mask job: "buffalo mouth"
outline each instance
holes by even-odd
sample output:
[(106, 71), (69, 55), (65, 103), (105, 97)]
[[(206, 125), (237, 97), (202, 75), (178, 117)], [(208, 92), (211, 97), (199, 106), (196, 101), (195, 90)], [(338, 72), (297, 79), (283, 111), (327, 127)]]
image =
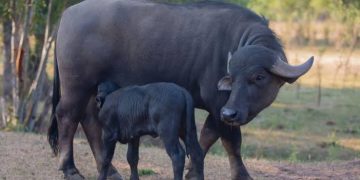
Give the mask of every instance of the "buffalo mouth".
[(256, 115), (248, 114), (249, 115), (242, 114), (237, 111), (233, 110), (229, 112), (227, 108), (222, 108), (222, 110), (220, 114), (221, 120), (222, 121), (226, 124), (232, 126), (240, 126), (245, 125), (251, 121), (252, 119), (256, 117)]

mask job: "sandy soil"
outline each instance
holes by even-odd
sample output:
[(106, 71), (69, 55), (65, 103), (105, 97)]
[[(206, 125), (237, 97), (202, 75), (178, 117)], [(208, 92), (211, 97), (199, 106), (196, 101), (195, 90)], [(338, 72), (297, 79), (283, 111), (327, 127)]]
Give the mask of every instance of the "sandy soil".
[[(53, 157), (52, 155), (45, 136), (24, 133), (0, 132), (0, 179), (8, 180), (37, 179), (51, 180), (63, 178), (61, 172), (57, 171), (57, 157)], [(360, 159), (355, 159), (351, 161), (339, 162), (301, 163), (278, 162), (250, 159), (246, 159), (245, 163), (254, 179), (349, 179), (360, 180)], [(140, 151), (140, 160), (139, 167), (154, 170), (156, 174), (148, 176), (142, 176), (141, 179), (148, 180), (171, 179), (172, 176), (171, 163), (164, 150), (156, 147), (142, 147)], [(76, 164), (79, 169), (87, 179), (96, 179), (97, 173), (94, 160), (86, 140), (80, 139), (76, 139), (74, 144)], [(205, 178), (209, 180), (228, 179), (230, 173), (227, 158), (218, 156), (208, 155), (205, 162)], [(116, 155), (113, 162), (125, 179), (129, 179), (129, 168), (126, 162), (125, 157), (126, 146), (122, 145), (118, 145)]]

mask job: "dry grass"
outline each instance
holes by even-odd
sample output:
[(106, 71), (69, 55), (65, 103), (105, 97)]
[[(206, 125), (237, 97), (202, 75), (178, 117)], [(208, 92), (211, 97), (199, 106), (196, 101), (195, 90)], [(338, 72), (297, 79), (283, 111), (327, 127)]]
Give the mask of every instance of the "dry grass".
[(345, 147), (352, 149), (356, 151), (360, 151), (360, 139), (352, 138), (349, 138), (345, 139), (341, 139), (339, 140), (339, 144)]
[[(321, 78), (323, 88), (334, 88), (338, 89), (345, 88), (360, 88), (360, 50), (358, 49), (352, 52), (350, 49), (340, 49), (319, 47), (315, 47), (299, 48), (294, 47), (286, 49), (287, 57), (291, 64), (299, 64), (305, 62), (309, 57), (314, 56), (315, 60), (314, 65), (311, 70), (307, 74), (300, 78), (297, 82), (303, 85), (312, 87), (317, 86), (318, 80), (318, 65), (320, 65), (322, 75)], [(346, 60), (348, 62), (346, 65)]]
[[(0, 162), (0, 179), (13, 179), (17, 180), (28, 179), (63, 179), (62, 175), (57, 169), (57, 158), (53, 157), (52, 155), (45, 136), (31, 134), (6, 132), (0, 131)], [(246, 159), (245, 162), (252, 176), (256, 179), (360, 179), (360, 159), (355, 159), (350, 161), (346, 161), (326, 163), (297, 163), (279, 162), (251, 159)], [(171, 163), (164, 150), (156, 147), (142, 147), (140, 151), (140, 169), (150, 169), (156, 173), (148, 176), (142, 176), (141, 179), (148, 180), (171, 179), (172, 176)], [(79, 169), (87, 179), (96, 179), (97, 174), (94, 160), (86, 141), (82, 139), (76, 139), (74, 144), (76, 163)], [(205, 164), (205, 176), (207, 180), (228, 179), (230, 172), (227, 158), (219, 156), (208, 155)], [(127, 180), (129, 177), (129, 168), (127, 164), (125, 156), (126, 146), (122, 145), (118, 145), (115, 157), (113, 163)]]

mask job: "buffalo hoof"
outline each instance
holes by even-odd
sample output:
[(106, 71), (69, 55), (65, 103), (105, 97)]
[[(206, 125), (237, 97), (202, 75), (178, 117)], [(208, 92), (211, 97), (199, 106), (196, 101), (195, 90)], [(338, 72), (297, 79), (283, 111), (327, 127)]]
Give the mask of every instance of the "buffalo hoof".
[(66, 170), (68, 171), (64, 172), (64, 179), (69, 180), (83, 180), (85, 179), (84, 176), (81, 175), (77, 169), (72, 169), (70, 170)]
[(185, 179), (188, 180), (198, 180), (198, 178), (194, 176), (191, 177), (185, 176)]
[(111, 171), (108, 173), (107, 180), (123, 180), (122, 176), (114, 169), (113, 168), (109, 170)]
[(188, 171), (185, 176), (185, 179), (188, 180), (196, 180), (197, 179), (196, 174), (193, 168), (189, 167), (188, 166)]
[(245, 176), (240, 176), (230, 178), (233, 180), (253, 180), (253, 178), (251, 176), (247, 175)]

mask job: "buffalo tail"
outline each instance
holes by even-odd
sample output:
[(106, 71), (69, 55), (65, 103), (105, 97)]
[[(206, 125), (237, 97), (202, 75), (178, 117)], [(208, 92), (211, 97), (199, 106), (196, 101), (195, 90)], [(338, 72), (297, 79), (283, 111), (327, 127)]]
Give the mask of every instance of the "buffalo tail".
[(57, 60), (56, 53), (56, 48), (55, 46), (54, 73), (53, 87), (52, 106), (52, 113), (50, 121), (51, 123), (48, 130), (48, 141), (52, 149), (54, 154), (57, 155), (59, 151), (58, 140), (58, 127), (56, 115), (56, 108), (60, 100), (60, 88), (59, 73)]

